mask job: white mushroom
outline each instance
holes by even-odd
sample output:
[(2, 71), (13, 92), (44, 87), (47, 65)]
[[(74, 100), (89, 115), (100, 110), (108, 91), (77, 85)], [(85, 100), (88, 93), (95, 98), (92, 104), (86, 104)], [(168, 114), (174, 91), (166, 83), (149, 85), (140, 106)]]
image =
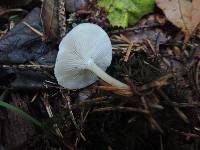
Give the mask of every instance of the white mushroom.
[(83, 88), (93, 83), (97, 80), (97, 76), (106, 82), (120, 89), (128, 89), (129, 86), (115, 79), (104, 72), (111, 63), (112, 57), (112, 47), (111, 42), (106, 32), (102, 28), (97, 25), (89, 23), (83, 23), (78, 25), (69, 32), (62, 40), (59, 46), (59, 51), (58, 53), (54, 70), (58, 83), (62, 86), (68, 89), (78, 89)]

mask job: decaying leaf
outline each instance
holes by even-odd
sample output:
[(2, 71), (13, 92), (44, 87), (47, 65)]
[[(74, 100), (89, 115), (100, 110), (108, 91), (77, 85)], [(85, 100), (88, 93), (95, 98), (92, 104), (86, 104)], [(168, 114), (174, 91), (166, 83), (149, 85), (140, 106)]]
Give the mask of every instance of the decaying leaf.
[(42, 5), (41, 14), (41, 20), (42, 20), (44, 36), (45, 40), (49, 41), (53, 41), (58, 39), (59, 35), (59, 30), (58, 17), (59, 19), (58, 14), (58, 1), (56, 0), (44, 0)]
[(188, 0), (156, 0), (157, 6), (162, 9), (164, 13), (169, 20), (171, 22), (176, 26), (180, 28), (185, 35), (185, 40), (183, 41), (187, 42), (192, 34), (193, 33), (200, 22), (200, 1), (198, 0), (193, 0), (192, 2)]
[[(48, 45), (46, 43), (42, 42), (40, 36), (34, 32), (22, 22), (27, 22), (30, 26), (36, 29), (41, 32), (42, 28), (40, 20), (40, 8), (35, 8), (19, 23), (1, 38), (0, 43), (0, 88), (23, 89), (39, 89), (44, 88), (43, 84), (45, 80), (49, 80), (47, 73), (35, 71), (28, 69), (29, 68), (23, 69), (18, 69), (13, 66), (15, 64), (24, 64), (26, 67), (26, 63), (39, 64), (47, 65), (51, 65), (55, 63), (57, 53), (57, 49), (53, 49)], [(6, 63), (9, 67), (4, 68)], [(12, 65), (10, 68), (9, 65)]]
[(200, 0), (193, 0), (192, 5), (192, 21), (191, 19), (192, 23), (191, 22), (192, 26), (192, 27), (194, 31), (199, 24), (200, 22)]
[(44, 0), (42, 5), (41, 14), (41, 18), (43, 26), (44, 36), (45, 40), (53, 42), (55, 42), (60, 38), (61, 38), (65, 35), (66, 31), (66, 18), (65, 9), (66, 11), (65, 5), (66, 1), (64, 0)]
[(41, 32), (42, 30), (40, 19), (40, 10), (39, 8), (35, 8), (19, 23), (5, 35), (1, 38), (0, 43), (0, 64), (21, 64), (29, 62), (33, 62), (37, 64), (54, 64), (57, 52), (57, 50), (52, 48), (48, 45), (41, 41), (41, 39), (39, 35), (34, 32), (22, 22), (27, 22), (30, 26)]

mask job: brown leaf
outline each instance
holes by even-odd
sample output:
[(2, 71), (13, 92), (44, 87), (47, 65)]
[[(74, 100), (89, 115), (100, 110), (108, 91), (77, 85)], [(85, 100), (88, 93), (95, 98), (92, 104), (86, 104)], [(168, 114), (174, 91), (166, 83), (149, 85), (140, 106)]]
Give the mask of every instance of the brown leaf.
[(41, 20), (42, 20), (44, 36), (45, 40), (49, 41), (53, 41), (58, 39), (59, 35), (59, 31), (58, 16), (58, 1), (56, 0), (44, 0), (42, 5), (41, 12)]
[(188, 0), (156, 0), (157, 6), (162, 9), (164, 13), (170, 22), (171, 22), (176, 26), (180, 28), (185, 35), (185, 40), (183, 41), (187, 42), (192, 34), (195, 30), (197, 26), (200, 22), (200, 1), (198, 0), (193, 0), (192, 2)]
[(199, 24), (200, 22), (200, 0), (193, 0), (192, 5), (192, 24), (191, 22), (193, 30), (195, 30)]

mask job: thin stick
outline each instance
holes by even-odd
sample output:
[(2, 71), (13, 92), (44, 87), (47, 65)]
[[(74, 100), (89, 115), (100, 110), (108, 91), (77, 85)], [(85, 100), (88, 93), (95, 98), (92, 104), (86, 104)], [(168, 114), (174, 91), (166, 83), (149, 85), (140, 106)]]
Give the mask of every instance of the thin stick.
[(34, 32), (40, 36), (43, 37), (45, 35), (43, 33), (33, 27), (29, 24), (27, 22), (23, 21), (22, 23), (26, 25), (28, 27)]
[[(53, 118), (53, 113), (51, 109), (51, 106), (48, 101), (48, 97), (46, 93), (44, 93), (44, 97), (41, 98), (45, 106), (47, 112), (49, 116), (49, 118)], [(61, 138), (63, 139), (63, 136), (56, 122), (55, 124), (54, 122), (53, 126), (55, 129), (56, 134)]]
[(41, 69), (50, 70), (54, 68), (54, 65), (34, 65), (36, 64), (32, 65), (26, 65), (23, 64), (19, 65), (0, 65), (0, 68), (11, 69), (35, 69), (36, 70)]
[(64, 98), (65, 102), (67, 105), (69, 110), (70, 116), (74, 125), (76, 129), (80, 130), (80, 128), (77, 123), (73, 113), (72, 108), (70, 101), (71, 101), (69, 96), (67, 96), (61, 91), (63, 90), (60, 90), (63, 98)]
[(159, 26), (159, 24), (157, 23), (155, 23), (150, 25), (136, 26), (123, 29), (114, 30), (109, 33), (114, 34), (121, 33), (134, 31), (141, 30), (145, 28), (151, 28)]
[(128, 61), (129, 57), (130, 54), (133, 46), (133, 42), (131, 42), (127, 50), (124, 60), (126, 63)]
[(137, 108), (129, 107), (124, 107), (118, 106), (120, 107), (107, 107), (94, 109), (93, 112), (98, 112), (113, 111), (118, 111), (127, 112), (128, 111), (141, 113), (145, 114), (149, 114), (149, 111)]

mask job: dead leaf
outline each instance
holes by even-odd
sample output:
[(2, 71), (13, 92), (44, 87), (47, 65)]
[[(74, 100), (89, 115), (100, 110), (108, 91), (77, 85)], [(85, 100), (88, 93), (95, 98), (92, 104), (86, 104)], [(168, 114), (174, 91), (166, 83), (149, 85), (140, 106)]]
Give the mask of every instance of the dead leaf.
[(44, 0), (42, 5), (41, 12), (41, 19), (43, 27), (44, 37), (45, 35), (45, 40), (50, 41), (56, 41), (58, 39), (59, 35), (59, 31), (58, 16), (58, 1), (56, 0)]
[(57, 53), (57, 50), (52, 48), (50, 45), (48, 45), (41, 41), (40, 36), (34, 32), (28, 27), (23, 23), (25, 22), (35, 29), (40, 32), (42, 32), (42, 28), (40, 20), (40, 9), (38, 8), (34, 8), (22, 21), (15, 25), (15, 27), (3, 36), (0, 41), (0, 64), (22, 64), (30, 61), (36, 64), (54, 64), (55, 62), (56, 57)]
[(180, 28), (185, 35), (185, 37), (184, 41), (187, 42), (196, 28), (200, 22), (200, 1), (198, 0), (193, 0), (192, 2), (188, 0), (156, 0), (156, 3), (158, 7), (162, 9), (164, 13), (170, 22), (171, 22), (176, 26)]
[(193, 0), (192, 5), (192, 21), (191, 25), (192, 23), (192, 28), (195, 30), (199, 24), (200, 22), (200, 0)]

